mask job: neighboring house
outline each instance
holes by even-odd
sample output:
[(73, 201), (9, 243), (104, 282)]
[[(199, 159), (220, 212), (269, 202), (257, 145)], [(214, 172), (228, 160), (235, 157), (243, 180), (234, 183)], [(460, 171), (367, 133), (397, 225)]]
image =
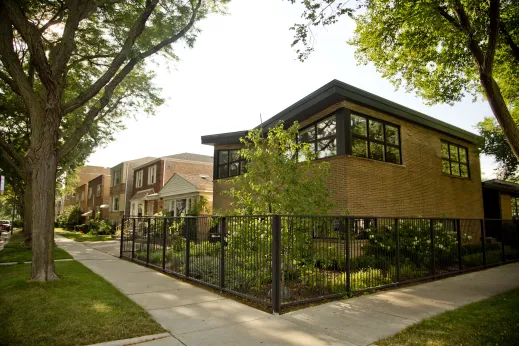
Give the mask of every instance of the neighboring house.
[[(90, 166), (86, 165), (88, 166), (83, 166), (79, 168), (77, 172), (78, 180), (76, 188), (88, 183), (91, 180), (102, 174), (110, 175), (110, 168), (98, 166)], [(72, 194), (64, 196), (64, 207), (72, 205), (76, 205), (80, 204), (80, 199), (76, 192)]]
[(159, 158), (134, 168), (133, 188), (133, 194), (131, 200), (130, 214), (134, 216), (152, 215), (160, 213), (164, 210), (164, 202), (160, 200), (158, 193), (164, 185), (175, 173), (197, 175), (201, 174), (206, 175), (211, 175), (213, 170), (213, 158), (210, 156), (188, 153), (183, 153)]
[(130, 215), (130, 199), (133, 193), (133, 180), (134, 168), (156, 159), (155, 157), (146, 157), (138, 159), (125, 161), (111, 168), (110, 206), (109, 213), (109, 221), (118, 225), (121, 222), (123, 215)]
[(198, 174), (174, 173), (158, 194), (158, 198), (163, 201), (164, 209), (172, 216), (181, 216), (193, 211), (197, 207), (205, 206), (208, 209), (200, 214), (205, 214), (210, 213), (212, 202), (213, 186), (213, 182), (212, 174)]
[(109, 209), (110, 183), (111, 179), (110, 175), (103, 174), (93, 179), (88, 182), (87, 197), (87, 212), (82, 215), (89, 219), (93, 218), (99, 214), (100, 219), (108, 219)]
[(88, 182), (81, 185), (76, 188), (76, 203), (79, 207), (82, 213), (86, 213), (87, 211), (87, 204)]
[(515, 220), (519, 219), (519, 184), (495, 179), (489, 180), (482, 183), (483, 189), (484, 208), (485, 218), (488, 219), (494, 219)]
[[(334, 80), (257, 126), (265, 131), (283, 121), (287, 127), (297, 120), (300, 125), (300, 140), (311, 144), (321, 161), (327, 161), (331, 167), (328, 182), (331, 198), (337, 205), (333, 213), (372, 216), (409, 216), (479, 218), (483, 217), (483, 209), (480, 167), (477, 143), (481, 138), (474, 134), (339, 81)], [(247, 135), (247, 131), (201, 136), (202, 143), (214, 146), (214, 185), (213, 208), (217, 210), (229, 209), (231, 200), (221, 195), (222, 190), (229, 189), (226, 178), (243, 173), (244, 164), (237, 152), (242, 146), (239, 139)]]

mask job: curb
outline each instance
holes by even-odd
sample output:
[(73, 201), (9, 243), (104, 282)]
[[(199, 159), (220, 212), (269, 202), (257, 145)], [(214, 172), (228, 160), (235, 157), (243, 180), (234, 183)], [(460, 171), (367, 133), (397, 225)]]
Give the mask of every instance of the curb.
[(92, 346), (117, 346), (132, 345), (146, 342), (171, 337), (171, 334), (167, 333), (160, 333), (162, 334), (157, 334), (139, 337), (129, 339), (119, 340), (102, 343), (95, 344), (89, 345)]

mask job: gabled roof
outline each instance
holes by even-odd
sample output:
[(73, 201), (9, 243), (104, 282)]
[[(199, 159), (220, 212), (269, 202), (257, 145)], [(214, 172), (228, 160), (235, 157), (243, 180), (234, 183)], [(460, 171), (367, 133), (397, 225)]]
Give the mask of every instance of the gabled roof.
[(493, 180), (489, 180), (482, 183), (484, 189), (485, 188), (496, 190), (513, 194), (519, 194), (519, 184), (511, 182), (495, 179), (491, 179)]
[(181, 154), (176, 154), (168, 156), (159, 157), (154, 160), (149, 161), (134, 168), (135, 171), (141, 168), (156, 162), (163, 160), (169, 160), (174, 161), (176, 160), (187, 161), (213, 164), (213, 157), (211, 156), (192, 153), (179, 153)]
[(175, 173), (162, 188), (159, 193), (160, 197), (174, 196), (186, 193), (199, 192), (203, 191), (207, 192), (211, 192), (213, 188), (212, 179), (212, 175), (196, 174), (187, 174), (183, 173), (181, 174)]
[(150, 188), (150, 189), (143, 190), (136, 193), (131, 199), (132, 200), (136, 200), (145, 198), (148, 195), (155, 193), (153, 189), (154, 188)]
[[(357, 104), (381, 111), (385, 113), (407, 121), (412, 122), (437, 131), (442, 132), (466, 141), (476, 144), (481, 141), (481, 137), (475, 134), (406, 107), (345, 83), (338, 80), (333, 80), (280, 112), (256, 127), (256, 129), (261, 128), (267, 130), (282, 121), (289, 125), (295, 121), (301, 121), (337, 103), (345, 100)], [(239, 143), (239, 138), (246, 135), (248, 131), (239, 131), (237, 132), (216, 134), (203, 136), (201, 138), (202, 144), (207, 144), (211, 145), (220, 144), (235, 144)]]

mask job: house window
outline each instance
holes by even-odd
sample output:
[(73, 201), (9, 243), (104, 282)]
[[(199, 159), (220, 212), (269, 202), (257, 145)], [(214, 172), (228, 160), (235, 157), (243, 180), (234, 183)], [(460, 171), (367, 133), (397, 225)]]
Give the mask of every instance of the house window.
[(118, 170), (112, 172), (113, 179), (113, 183), (112, 186), (116, 186), (120, 184), (120, 171)]
[(362, 115), (352, 114), (351, 119), (352, 145), (352, 155), (397, 164), (401, 164), (401, 155), (400, 132), (399, 126)]
[(220, 150), (217, 155), (218, 163), (218, 167), (217, 174), (218, 178), (225, 178), (239, 175), (244, 173), (246, 168), (246, 160), (242, 158), (239, 154), (239, 150)]
[(466, 147), (461, 146), (442, 140), (441, 143), (442, 165), (442, 172), (449, 175), (467, 178), (469, 177), (468, 160), (468, 151)]
[(519, 217), (519, 197), (513, 197), (511, 198), (512, 210), (512, 215), (513, 219), (518, 219)]
[(136, 172), (136, 186), (137, 188), (142, 187), (143, 183), (143, 170), (140, 170)]
[(148, 168), (148, 185), (154, 184), (156, 181), (156, 165), (154, 165)]
[[(322, 158), (337, 155), (336, 117), (333, 115), (303, 129), (299, 132), (298, 141), (301, 143), (308, 143), (311, 145), (311, 149), (316, 153), (318, 158)], [(300, 161), (304, 160), (304, 157), (298, 156)]]
[(119, 211), (119, 197), (113, 197), (112, 210), (115, 211)]
[(176, 200), (176, 216), (181, 216), (186, 213), (186, 208), (187, 206), (186, 199), (180, 199)]
[(84, 191), (81, 191), (80, 200), (83, 201), (84, 201)]
[(96, 196), (98, 196), (98, 198), (101, 194), (101, 185), (97, 185), (96, 190)]
[(92, 196), (92, 187), (89, 187), (88, 190), (88, 198), (90, 199)]

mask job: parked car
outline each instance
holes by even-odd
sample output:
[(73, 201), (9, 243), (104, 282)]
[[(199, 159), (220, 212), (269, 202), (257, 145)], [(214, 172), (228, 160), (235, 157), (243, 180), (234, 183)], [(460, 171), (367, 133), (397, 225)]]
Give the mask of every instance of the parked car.
[(11, 229), (11, 221), (9, 220), (0, 220), (0, 233), (6, 231), (4, 232), (9, 232)]

